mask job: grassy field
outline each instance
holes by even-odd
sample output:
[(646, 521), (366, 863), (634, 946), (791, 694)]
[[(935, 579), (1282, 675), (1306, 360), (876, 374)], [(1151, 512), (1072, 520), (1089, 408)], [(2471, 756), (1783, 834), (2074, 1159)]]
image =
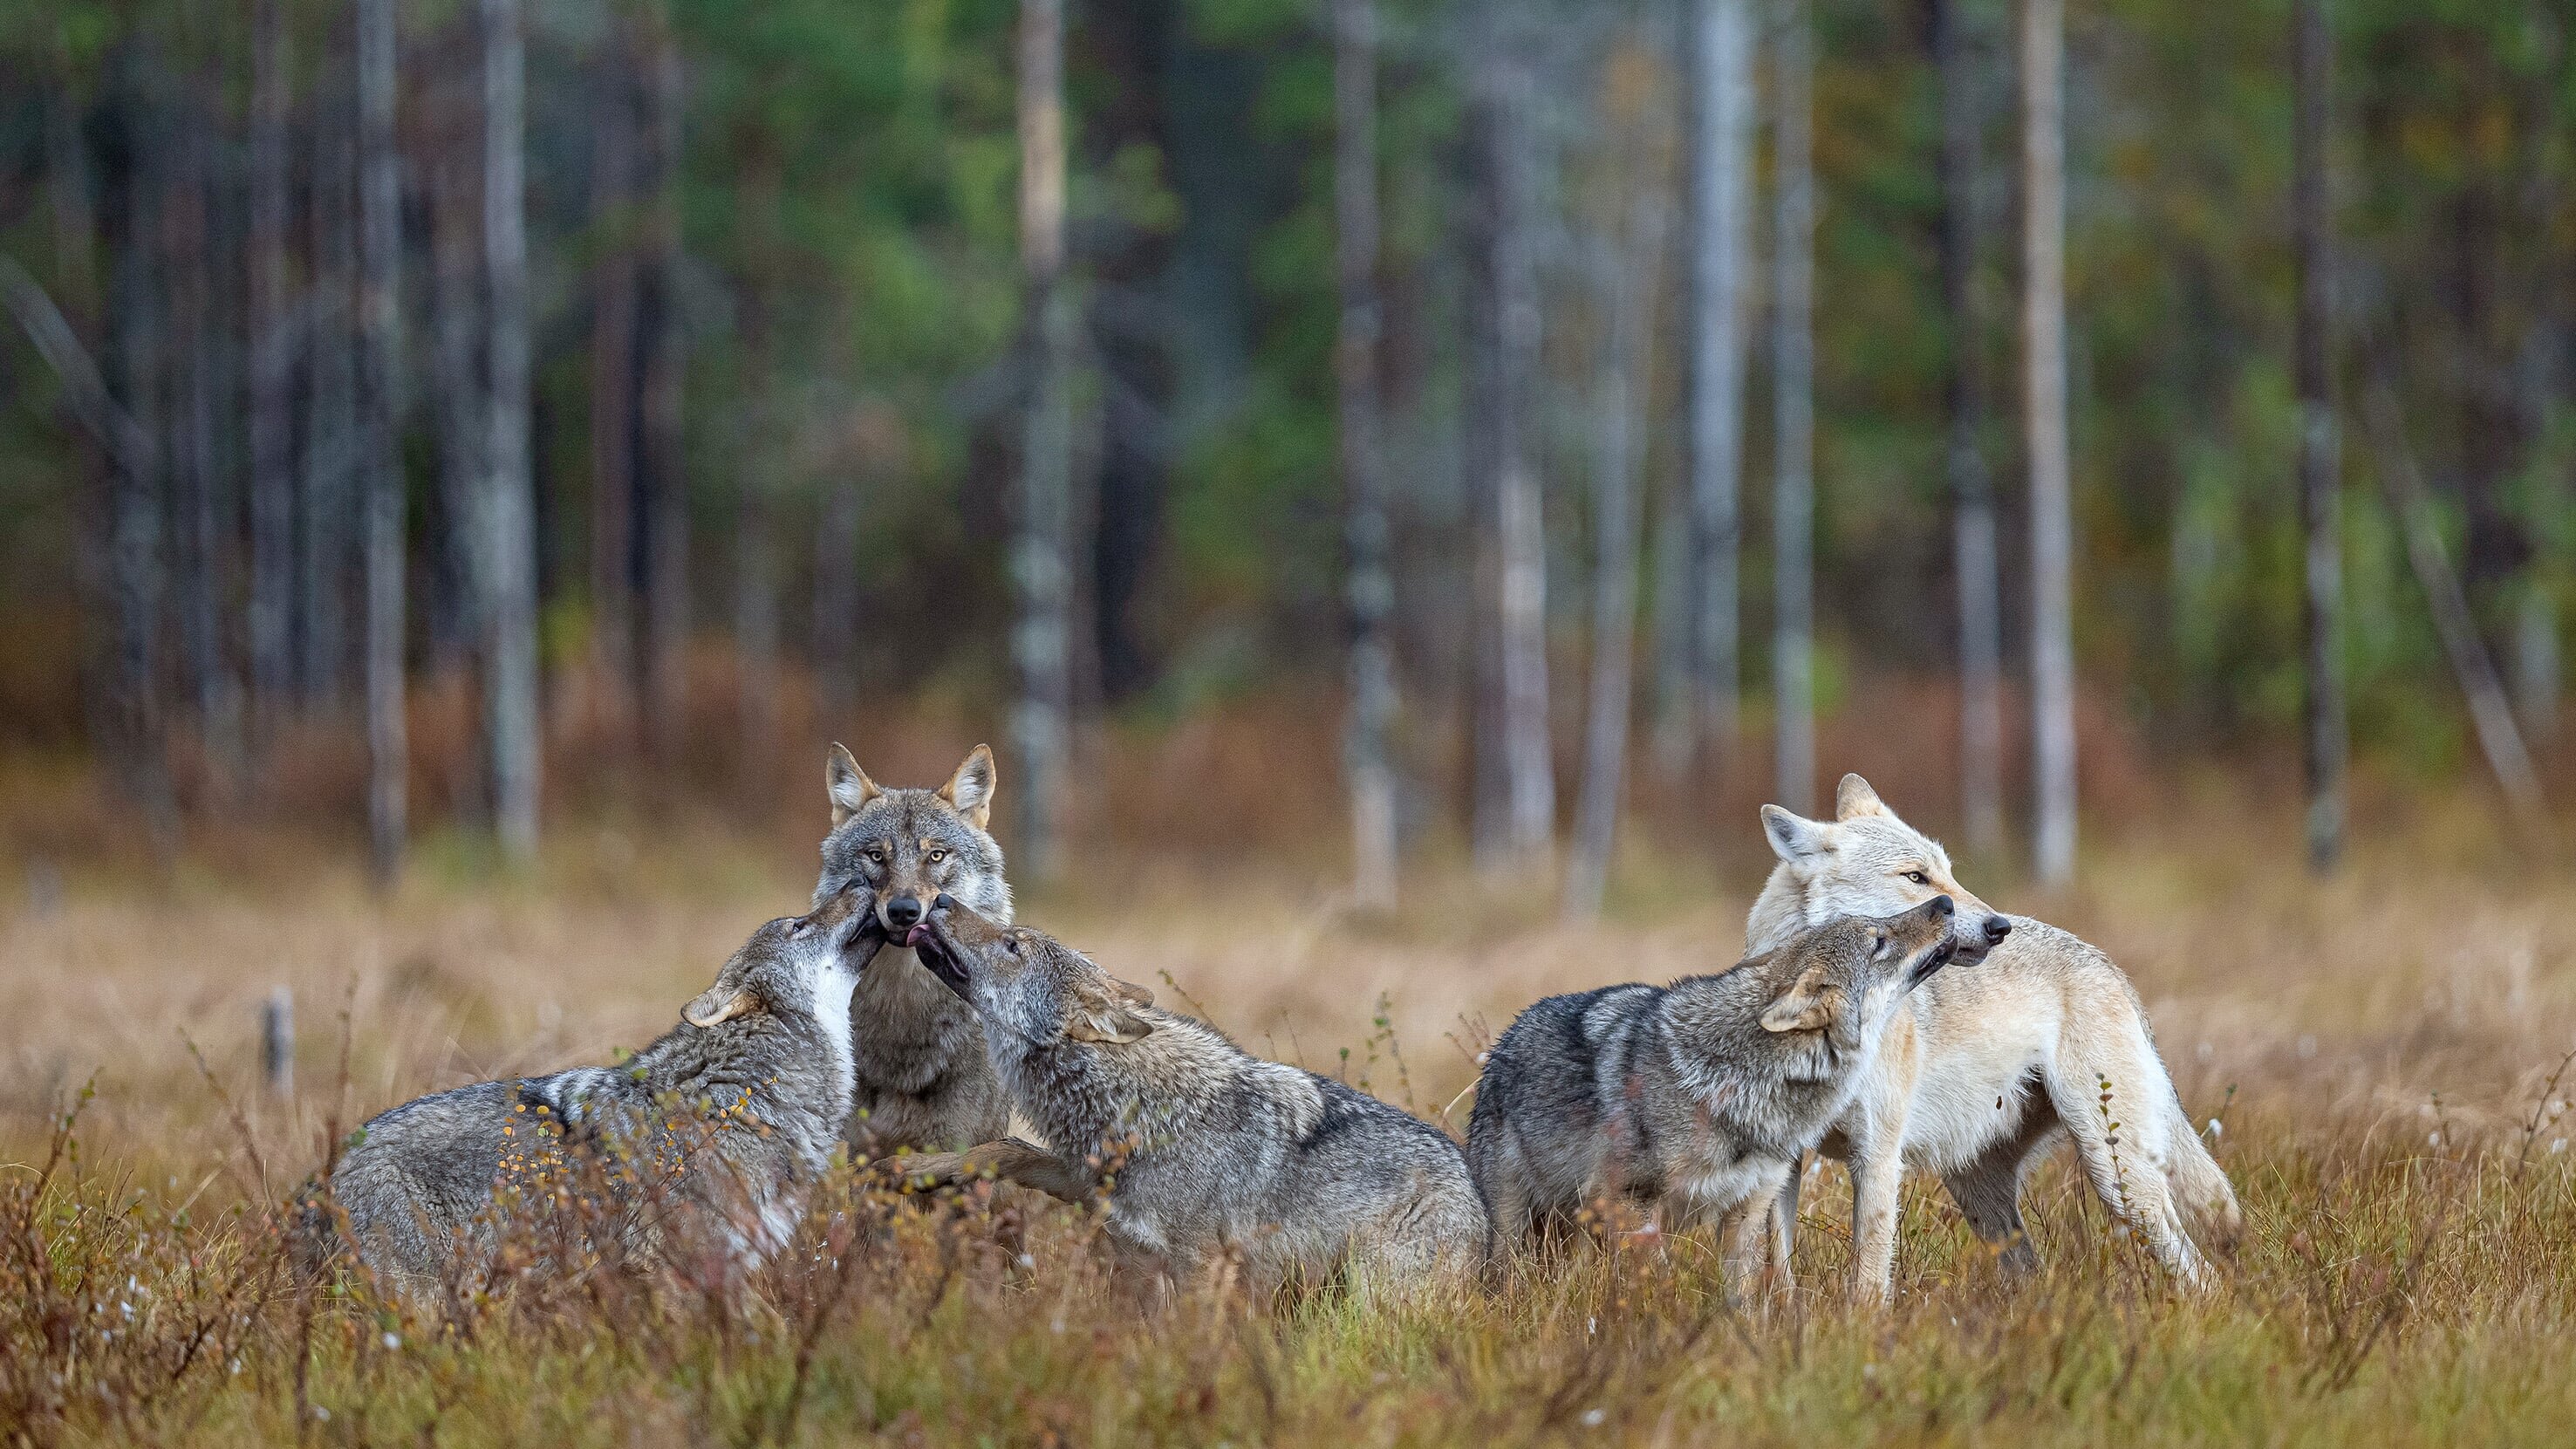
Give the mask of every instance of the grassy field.
[[(533, 1281), (441, 1322), (351, 1292), (304, 1293), (280, 1272), (269, 1209), (320, 1162), (332, 1129), (437, 1086), (594, 1060), (660, 1032), (757, 921), (798, 906), (811, 877), (797, 855), (708, 831), (567, 829), (535, 878), (501, 885), (434, 844), (402, 897), (373, 904), (343, 859), (242, 867), (201, 851), (168, 875), (86, 874), (0, 905), (0, 1440), (45, 1443), (514, 1443), (1450, 1443), (2560, 1445), (2576, 1441), (2576, 1157), (2562, 1099), (2575, 1095), (2576, 887), (2567, 854), (2460, 802), (2386, 818), (2343, 878), (2315, 887), (2295, 869), (2293, 810), (2246, 813), (2219, 794), (2097, 830), (2080, 893), (2047, 899), (1963, 862), (1963, 876), (1997, 905), (2052, 917), (2107, 947), (2137, 979), (2177, 1082), (2245, 1199), (2249, 1229), (2210, 1293), (2177, 1295), (2058, 1164), (2033, 1194), (2044, 1273), (2007, 1281), (1936, 1190), (1909, 1189), (1893, 1311), (1853, 1309), (1838, 1294), (1846, 1208), (1838, 1169), (1810, 1187), (1797, 1298), (1751, 1317), (1721, 1299), (1705, 1244), (1593, 1251), (1492, 1295), (1378, 1311), (1328, 1296), (1262, 1305), (1195, 1291), (1148, 1318), (1115, 1305), (1073, 1212), (1018, 1203), (899, 1201), (847, 1177), (830, 1186), (799, 1250), (729, 1297), (618, 1277)], [(1637, 852), (1604, 927), (1555, 924), (1539, 891), (1488, 893), (1448, 876), (1421, 884), (1398, 919), (1356, 920), (1281, 869), (1215, 877), (1137, 863), (1081, 895), (1026, 900), (1023, 913), (1266, 1053), (1338, 1073), (1434, 1118), (1472, 1081), (1472, 1051), (1546, 992), (1720, 967), (1737, 954), (1754, 862), (1670, 864)], [(277, 1100), (257, 1075), (257, 1003), (281, 985), (298, 1004), (298, 1093)]]

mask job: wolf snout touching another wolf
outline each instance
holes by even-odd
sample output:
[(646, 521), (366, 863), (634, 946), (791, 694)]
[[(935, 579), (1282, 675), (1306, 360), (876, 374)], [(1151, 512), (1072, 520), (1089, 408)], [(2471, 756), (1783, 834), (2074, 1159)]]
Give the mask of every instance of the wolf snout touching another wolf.
[(846, 1132), (856, 1154), (879, 1158), (901, 1150), (957, 1149), (1000, 1138), (1009, 1130), (1008, 1102), (988, 1061), (975, 1010), (941, 985), (902, 946), (940, 895), (950, 895), (992, 919), (1009, 923), (1013, 908), (1001, 851), (988, 829), (997, 780), (991, 750), (978, 746), (940, 788), (883, 788), (867, 776), (845, 748), (835, 744), (827, 760), (827, 781), (832, 826), (821, 847), (821, 870), (813, 897), (817, 904), (855, 882), (873, 891), (881, 924), (894, 945), (871, 969), (853, 1001), (854, 1101)]
[(980, 1014), (994, 1068), (1017, 1106), (1051, 1147), (1010, 1140), (922, 1159), (914, 1169), (924, 1181), (990, 1173), (1074, 1202), (1099, 1201), (1115, 1256), (1160, 1278), (1183, 1279), (1223, 1255), (1239, 1254), (1253, 1287), (1344, 1275), (1361, 1291), (1467, 1279), (1486, 1259), (1488, 1219), (1456, 1144), (1437, 1128), (1340, 1082), (1248, 1055), (1212, 1026), (1153, 1007), (1151, 993), (1119, 981), (1049, 935), (992, 921), (945, 896), (912, 934), (919, 959)]
[(475, 1084), (415, 1100), (366, 1122), (330, 1174), (328, 1202), (310, 1193), (302, 1220), (307, 1260), (319, 1264), (338, 1244), (337, 1222), (360, 1260), (406, 1290), (470, 1281), (512, 1237), (535, 1234), (541, 1255), (560, 1248), (682, 1267), (712, 1261), (721, 1271), (754, 1266), (785, 1245), (803, 1212), (804, 1190), (830, 1161), (850, 1107), (849, 998), (883, 941), (870, 892), (858, 888), (830, 896), (806, 916), (767, 922), (727, 961), (712, 987), (687, 1007), (681, 1023), (621, 1066)]
[[(2061, 1139), (2072, 1138), (2091, 1187), (2114, 1216), (2132, 1225), (2163, 1264), (2185, 1283), (2205, 1276), (2192, 1227), (2223, 1243), (2237, 1232), (2241, 1217), (2231, 1185), (2194, 1130), (2157, 1051), (2134, 986), (2103, 953), (2065, 931), (2028, 918), (2002, 918), (1957, 884), (1942, 846), (1899, 819), (1859, 775), (1846, 775), (1832, 822), (1809, 820), (1766, 805), (1763, 826), (1779, 861), (1747, 919), (1748, 952), (1770, 952), (1826, 920), (1904, 909), (1937, 893), (1949, 896), (1995, 945), (1977, 971), (1945, 973), (1912, 995), (1821, 1151), (1848, 1161), (1854, 1185), (1852, 1282), (1859, 1295), (1884, 1299), (1891, 1290), (1900, 1179), (1906, 1166), (1939, 1175), (1973, 1229), (2017, 1269), (2036, 1264), (2018, 1209), (2023, 1177)], [(1779, 1207), (1782, 1252), (1795, 1225), (1797, 1180), (1793, 1177)]]
[(1467, 1155), (1475, 1181), (1492, 1210), (1498, 1246), (1517, 1247), (1539, 1228), (1567, 1224), (1596, 1201), (1626, 1198), (1651, 1209), (1661, 1230), (1676, 1231), (1714, 1220), (1729, 1241), (1727, 1264), (1739, 1284), (1759, 1265), (1765, 1217), (1799, 1160), (1842, 1112), (1908, 994), (1962, 955), (1951, 898), (1939, 897), (1880, 919), (1849, 918), (1819, 925), (1718, 975), (1687, 978), (1668, 987), (1626, 984), (1543, 1000), (1524, 1011), (1489, 1052), (1471, 1119)]

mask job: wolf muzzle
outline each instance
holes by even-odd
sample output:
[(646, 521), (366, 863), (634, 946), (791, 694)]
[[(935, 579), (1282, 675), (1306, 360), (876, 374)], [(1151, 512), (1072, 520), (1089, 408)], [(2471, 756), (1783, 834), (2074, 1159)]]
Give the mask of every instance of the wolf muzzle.
[(962, 952), (941, 927), (940, 916), (956, 903), (944, 891), (937, 899), (928, 919), (917, 918), (904, 935), (904, 943), (915, 951), (917, 957), (939, 981), (962, 999), (969, 999), (969, 975)]

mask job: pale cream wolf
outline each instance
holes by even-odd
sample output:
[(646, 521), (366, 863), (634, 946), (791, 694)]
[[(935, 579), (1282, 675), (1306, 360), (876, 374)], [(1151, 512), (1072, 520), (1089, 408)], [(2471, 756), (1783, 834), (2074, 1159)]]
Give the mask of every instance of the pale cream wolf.
[[(1820, 1151), (1848, 1162), (1854, 1183), (1853, 1286), (1860, 1296), (1884, 1299), (1890, 1292), (1901, 1172), (1907, 1167), (1939, 1175), (1975, 1231), (2018, 1269), (2035, 1265), (2018, 1206), (2029, 1168), (2062, 1138), (2073, 1138), (2092, 1188), (2116, 1217), (2132, 1224), (2167, 1269), (2191, 1284), (2206, 1276), (2193, 1226), (2215, 1243), (2232, 1240), (2241, 1218), (2230, 1184), (2199, 1139), (2158, 1056), (2135, 988), (2103, 953), (2065, 931), (2025, 917), (2001, 917), (1956, 882), (1943, 847), (1901, 821), (1856, 773), (1841, 781), (1834, 822), (1814, 821), (1765, 805), (1763, 824), (1779, 862), (1747, 919), (1748, 955), (1772, 950), (1804, 930), (1840, 916), (1882, 916), (1945, 893), (1957, 902), (1957, 929), (1996, 940), (1985, 962), (1975, 970), (1944, 972), (1913, 993), (1889, 1031), (1853, 1103)], [(1797, 1182), (1793, 1179), (1780, 1208), (1782, 1252), (1795, 1223)]]
[(1238, 1255), (1255, 1290), (1293, 1279), (1316, 1283), (1344, 1274), (1363, 1293), (1466, 1280), (1487, 1258), (1488, 1217), (1457, 1145), (1440, 1129), (1337, 1081), (1249, 1055), (1205, 1022), (1152, 1008), (1150, 992), (1115, 980), (1082, 955), (1040, 932), (999, 925), (944, 896), (909, 938), (921, 961), (980, 1013), (994, 1067), (1049, 1149), (1012, 1139), (912, 1163), (917, 1181), (993, 1174), (1074, 1202), (1099, 1202), (1112, 1249), (1146, 1282), (1188, 1277), (1221, 1257)]

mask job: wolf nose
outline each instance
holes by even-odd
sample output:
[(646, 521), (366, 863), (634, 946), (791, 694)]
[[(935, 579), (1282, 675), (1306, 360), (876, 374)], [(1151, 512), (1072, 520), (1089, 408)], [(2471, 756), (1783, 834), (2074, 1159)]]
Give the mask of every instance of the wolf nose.
[(885, 912), (889, 926), (897, 930), (904, 930), (919, 922), (924, 913), (922, 902), (916, 896), (897, 896), (886, 903)]
[(2000, 915), (1988, 917), (1983, 926), (1983, 932), (1989, 946), (2000, 944), (2011, 932), (2011, 922)]
[(1935, 917), (1950, 918), (1955, 912), (1955, 904), (1949, 896), (1943, 894), (1936, 897), (1928, 903)]
[(933, 904), (934, 910), (944, 912), (952, 910), (957, 904), (951, 895), (943, 891), (936, 898)]

